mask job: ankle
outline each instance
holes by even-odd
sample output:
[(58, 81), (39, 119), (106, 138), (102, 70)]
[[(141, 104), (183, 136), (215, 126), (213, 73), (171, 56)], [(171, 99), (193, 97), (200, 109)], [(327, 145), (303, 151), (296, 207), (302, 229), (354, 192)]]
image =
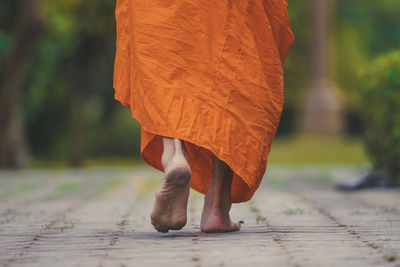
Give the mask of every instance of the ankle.
[(162, 153), (161, 160), (161, 164), (164, 169), (165, 171), (169, 163), (174, 155), (171, 151), (165, 151)]
[(188, 163), (189, 161), (188, 152), (187, 152), (184, 141), (179, 139), (174, 139), (175, 145), (174, 149), (175, 155), (177, 155), (182, 156)]
[(230, 200), (230, 198), (221, 198), (220, 196), (212, 197), (208, 196), (210, 195), (206, 195), (205, 197), (203, 209), (206, 213), (213, 214), (221, 216), (225, 216), (230, 213), (229, 212), (231, 208), (232, 204)]

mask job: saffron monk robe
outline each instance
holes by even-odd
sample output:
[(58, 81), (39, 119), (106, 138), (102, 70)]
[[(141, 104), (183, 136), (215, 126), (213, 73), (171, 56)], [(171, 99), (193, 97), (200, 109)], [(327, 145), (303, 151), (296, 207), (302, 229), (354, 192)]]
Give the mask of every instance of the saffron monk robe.
[(283, 63), (294, 40), (287, 12), (287, 0), (251, 0), (231, 1), (209, 0), (202, 1), (194, 0), (170, 1), (148, 0), (117, 0), (115, 12), (117, 29), (116, 52), (114, 70), (115, 99), (130, 110), (133, 118), (137, 119), (141, 126), (141, 156), (146, 163), (164, 173), (161, 186), (157, 193), (151, 217), (151, 221), (157, 231), (164, 232), (181, 229), (187, 222), (187, 205), (190, 187), (206, 195), (200, 225), (203, 232), (220, 232), (240, 230), (240, 223), (232, 222), (229, 213), (232, 204), (250, 200), (260, 184), (266, 170), (269, 151), (279, 123), (283, 105)]

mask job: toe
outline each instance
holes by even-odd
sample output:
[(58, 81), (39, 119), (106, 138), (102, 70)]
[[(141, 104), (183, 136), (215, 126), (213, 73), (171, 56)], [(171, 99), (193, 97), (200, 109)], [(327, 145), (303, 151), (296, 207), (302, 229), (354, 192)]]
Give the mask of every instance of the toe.
[(240, 230), (241, 226), (241, 224), (239, 223), (234, 223), (233, 227), (234, 225), (234, 228), (235, 232), (236, 231)]
[(169, 230), (168, 229), (160, 226), (156, 226), (154, 227), (158, 232), (167, 233)]

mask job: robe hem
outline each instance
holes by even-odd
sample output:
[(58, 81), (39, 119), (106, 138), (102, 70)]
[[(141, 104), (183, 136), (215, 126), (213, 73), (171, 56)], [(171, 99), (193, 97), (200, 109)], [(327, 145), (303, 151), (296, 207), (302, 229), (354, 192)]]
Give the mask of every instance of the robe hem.
[[(130, 103), (125, 100), (118, 92), (118, 90), (114, 88), (115, 92), (114, 98), (120, 102), (124, 107), (130, 108), (131, 116), (138, 121), (141, 127), (146, 131), (150, 133), (155, 135), (151, 140), (144, 145), (140, 152), (140, 155), (147, 164), (160, 171), (163, 172), (163, 168), (155, 164), (154, 164), (145, 157), (143, 153), (148, 147), (157, 137), (157, 135), (162, 136), (166, 136), (183, 140), (200, 147), (204, 148), (208, 150), (215, 155), (221, 160), (225, 162), (232, 170), (241, 181), (247, 186), (246, 192), (242, 197), (235, 196), (237, 197), (232, 196), (232, 203), (236, 203), (245, 202), (251, 199), (261, 182), (261, 179), (253, 184), (249, 182), (245, 172), (242, 172), (241, 168), (236, 166), (231, 159), (232, 157), (227, 154), (220, 153), (218, 150), (206, 144), (200, 140), (196, 140), (184, 134), (176, 133), (172, 133), (165, 129), (161, 130), (156, 128), (151, 127), (147, 127), (141, 120), (140, 116), (137, 115), (133, 109)], [(200, 193), (205, 194), (208, 188), (208, 184), (202, 187), (191, 183), (191, 188)], [(220, 111), (216, 111), (217, 113)], [(259, 141), (255, 139), (257, 142)]]

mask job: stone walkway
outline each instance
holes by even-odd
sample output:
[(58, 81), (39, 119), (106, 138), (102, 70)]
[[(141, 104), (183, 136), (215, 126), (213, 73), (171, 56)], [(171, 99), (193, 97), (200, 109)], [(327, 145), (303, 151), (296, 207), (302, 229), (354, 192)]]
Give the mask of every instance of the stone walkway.
[(164, 234), (156, 232), (152, 227), (149, 220), (155, 190), (159, 184), (162, 173), (149, 168), (88, 170), (0, 172), (0, 266), (210, 266), (400, 266), (400, 192), (396, 190), (374, 190), (351, 193), (338, 192), (333, 189), (332, 181), (339, 179), (350, 179), (362, 174), (363, 170), (339, 168), (334, 169), (302, 168), (289, 169), (277, 166), (269, 166), (262, 185), (251, 201), (234, 205), (231, 214), (235, 221), (243, 220), (241, 232), (222, 234), (208, 234), (200, 232), (199, 225), (203, 196), (193, 191), (189, 200), (188, 223), (183, 230)]

